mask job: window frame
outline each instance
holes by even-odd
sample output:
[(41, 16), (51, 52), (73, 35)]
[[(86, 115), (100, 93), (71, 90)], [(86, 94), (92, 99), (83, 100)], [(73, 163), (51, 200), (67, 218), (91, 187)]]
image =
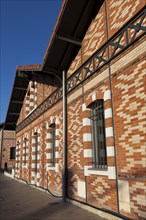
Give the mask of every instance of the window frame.
[(102, 98), (91, 103), (88, 107), (91, 111), (90, 116), (91, 123), (92, 139), (92, 147), (93, 151), (92, 160), (92, 169), (105, 170), (107, 170), (107, 161), (106, 142), (105, 125), (104, 106), (104, 101)]
[(38, 155), (38, 133), (36, 132), (34, 133), (35, 139), (35, 173), (37, 173), (37, 169)]
[(15, 160), (16, 156), (16, 147), (11, 147), (10, 150), (10, 160)]
[(51, 149), (50, 156), (51, 154), (50, 159), (50, 163), (53, 168), (55, 165), (55, 154), (56, 140), (56, 127), (55, 123), (53, 123), (48, 127), (50, 128), (51, 142)]
[(27, 142), (27, 138), (24, 138), (24, 163), (26, 166), (26, 154)]

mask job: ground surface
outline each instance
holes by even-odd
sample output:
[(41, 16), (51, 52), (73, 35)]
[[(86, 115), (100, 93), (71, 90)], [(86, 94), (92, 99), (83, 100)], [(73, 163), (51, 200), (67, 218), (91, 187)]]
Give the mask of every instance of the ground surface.
[(61, 201), (61, 200), (50, 195), (37, 189), (33, 188), (26, 184), (21, 183), (17, 181), (5, 176), (0, 172), (0, 220), (103, 220), (102, 218), (81, 208), (67, 202), (65, 203)]

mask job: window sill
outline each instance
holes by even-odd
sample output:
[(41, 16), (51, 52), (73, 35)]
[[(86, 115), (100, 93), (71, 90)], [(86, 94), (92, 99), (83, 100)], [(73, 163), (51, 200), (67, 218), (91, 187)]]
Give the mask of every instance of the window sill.
[(98, 171), (100, 172), (101, 171), (108, 171), (108, 167), (104, 168), (100, 168), (92, 167), (87, 170), (95, 171), (99, 172)]
[(55, 168), (55, 165), (49, 165), (51, 166), (47, 166), (50, 168)]
[(22, 165), (23, 168), (27, 168), (27, 165), (25, 164)]
[(106, 168), (108, 169), (103, 169), (101, 170), (94, 168), (91, 166), (84, 166), (84, 174), (85, 176), (94, 175), (108, 176), (109, 179), (116, 179), (115, 167), (114, 166), (110, 166)]
[(56, 173), (58, 170), (58, 164), (53, 165), (55, 166), (51, 165), (53, 166), (49, 165), (47, 168), (47, 171), (54, 170)]

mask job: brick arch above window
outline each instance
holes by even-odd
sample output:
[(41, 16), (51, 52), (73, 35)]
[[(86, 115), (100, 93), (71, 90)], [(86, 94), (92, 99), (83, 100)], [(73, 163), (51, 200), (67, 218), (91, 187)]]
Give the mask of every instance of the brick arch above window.
[(91, 104), (92, 103), (97, 100), (105, 99), (104, 98), (104, 93), (102, 92), (93, 91), (95, 92), (91, 93), (89, 98), (85, 100), (86, 107), (89, 108), (86, 106), (90, 106)]
[(40, 129), (38, 127), (34, 127), (36, 128), (32, 129), (32, 134), (37, 133), (39, 134), (40, 133)]

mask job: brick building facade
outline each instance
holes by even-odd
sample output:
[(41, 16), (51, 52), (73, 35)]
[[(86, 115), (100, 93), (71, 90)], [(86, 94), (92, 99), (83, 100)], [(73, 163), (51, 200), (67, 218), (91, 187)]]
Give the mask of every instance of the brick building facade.
[[(62, 184), (65, 184), (65, 193), (67, 197), (110, 212), (134, 219), (145, 219), (146, 189), (145, 167), (146, 163), (145, 144), (145, 90), (145, 22), (145, 1), (120, 0), (107, 0), (98, 2), (82, 0), (77, 2), (64, 0), (60, 14), (44, 58), (42, 65), (22, 66), (17, 67), (15, 81), (6, 120), (5, 126), (10, 129), (11, 115), (13, 115), (13, 122), (16, 126), (16, 153), (15, 176), (39, 187), (43, 187), (58, 195), (62, 195)], [(61, 71), (66, 70), (65, 89), (64, 91), (61, 85), (62, 78)], [(61, 172), (65, 165), (65, 175)], [(64, 102), (61, 100), (65, 90)]]
[(0, 169), (3, 170), (10, 170), (10, 172), (12, 168), (15, 168), (15, 142), (16, 144), (15, 137), (15, 131), (7, 130), (3, 130), (3, 128), (1, 128), (0, 131), (0, 151), (1, 149), (0, 158)]

